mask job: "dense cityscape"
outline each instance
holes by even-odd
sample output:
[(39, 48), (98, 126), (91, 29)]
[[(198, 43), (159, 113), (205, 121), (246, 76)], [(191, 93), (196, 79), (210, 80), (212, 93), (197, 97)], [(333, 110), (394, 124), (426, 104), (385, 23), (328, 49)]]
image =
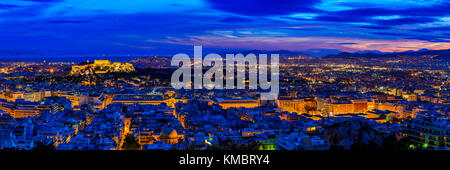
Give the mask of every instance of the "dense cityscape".
[[(267, 101), (260, 98), (261, 90), (240, 90), (174, 89), (169, 81), (176, 67), (170, 66), (170, 57), (159, 56), (147, 57), (133, 57), (127, 62), (117, 62), (101, 59), (82, 62), (1, 62), (0, 87), (0, 150), (7, 150), (447, 150), (450, 145), (449, 136), (450, 125), (448, 121), (450, 110), (449, 50), (428, 50), (413, 52), (381, 54), (366, 53), (362, 54), (344, 53), (322, 57), (313, 57), (305, 54), (286, 51), (263, 51), (268, 53), (280, 53), (280, 93), (276, 100)], [(250, 51), (255, 54), (262, 51)]]
[[(6, 165), (41, 164), (47, 167), (70, 167), (80, 165), (86, 168), (91, 161), (103, 166), (134, 165), (152, 168), (158, 165), (164, 168), (278, 168), (283, 165), (290, 165), (297, 169), (312, 166), (316, 169), (328, 164), (333, 167), (355, 165), (360, 169), (366, 167), (394, 168), (385, 163), (392, 163), (402, 169), (422, 163), (430, 169), (432, 165), (445, 166), (445, 159), (450, 148), (450, 2), (446, 0), (153, 0), (0, 0), (0, 152), (19, 164), (1, 159)], [(37, 163), (28, 163), (37, 158), (46, 159)], [(63, 166), (55, 165), (66, 161)], [(51, 153), (49, 157), (40, 154)]]

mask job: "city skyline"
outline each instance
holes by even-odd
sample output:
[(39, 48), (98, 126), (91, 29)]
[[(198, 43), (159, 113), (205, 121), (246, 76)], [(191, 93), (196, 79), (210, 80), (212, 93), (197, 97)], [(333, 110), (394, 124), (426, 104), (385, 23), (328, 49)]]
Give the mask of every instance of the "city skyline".
[[(144, 162), (123, 160), (131, 157), (120, 155), (121, 160), (113, 163), (163, 165), (165, 161), (175, 167), (276, 167), (282, 164), (316, 164), (304, 159), (302, 155), (332, 165), (331, 161), (342, 157), (345, 162), (358, 161), (334, 151), (371, 151), (384, 154), (373, 158), (354, 154), (358, 157), (386, 167), (382, 162), (397, 161), (400, 156), (383, 151), (402, 151), (424, 163), (441, 162), (435, 159), (427, 161), (414, 155), (432, 151), (445, 153), (450, 147), (450, 15), (450, 3), (443, 0), (385, 0), (374, 2), (359, 0), (183, 0), (0, 0), (0, 152), (9, 153), (22, 150), (62, 152), (80, 151), (95, 152), (108, 150), (112, 153), (145, 153)], [(310, 154), (320, 150), (332, 151), (315, 156)], [(399, 164), (417, 164), (413, 158)], [(32, 160), (19, 156), (18, 161)], [(70, 159), (72, 164), (78, 164), (76, 159)]]
[(0, 56), (68, 56), (101, 55), (172, 55), (179, 52), (191, 51), (194, 45), (203, 45), (205, 49), (218, 50), (279, 50), (306, 51), (322, 55), (343, 52), (371, 51), (392, 52), (426, 49), (435, 50), (450, 49), (450, 17), (448, 13), (450, 3), (442, 1), (408, 1), (390, 0), (374, 2), (366, 2), (358, 0), (333, 1), (327, 0), (311, 0), (263, 1), (265, 2), (246, 1), (242, 4), (212, 0), (166, 1), (162, 2), (138, 1), (106, 1), (102, 0), (88, 1), (64, 0), (5, 0), (0, 3), (0, 45)]

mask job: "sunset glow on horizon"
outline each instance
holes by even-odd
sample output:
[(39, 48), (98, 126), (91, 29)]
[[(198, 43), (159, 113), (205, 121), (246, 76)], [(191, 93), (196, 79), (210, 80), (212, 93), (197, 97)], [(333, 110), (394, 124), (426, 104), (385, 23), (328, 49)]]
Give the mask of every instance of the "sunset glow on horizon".
[(193, 45), (202, 45), (206, 48), (214, 50), (223, 49), (291, 50), (295, 51), (334, 50), (345, 52), (369, 51), (392, 52), (426, 49), (434, 50), (443, 49), (450, 49), (450, 3), (439, 0), (428, 1), (398, 0), (387, 0), (375, 2), (368, 2), (360, 0), (345, 0), (337, 2), (330, 0), (304, 0), (260, 1), (252, 0), (235, 3), (216, 0), (160, 1), (91, 0), (87, 1), (71, 0), (3, 0), (0, 4), (0, 56), (81, 55), (139, 55), (143, 54), (154, 55), (174, 54), (173, 50), (178, 48), (179, 52), (191, 49)]

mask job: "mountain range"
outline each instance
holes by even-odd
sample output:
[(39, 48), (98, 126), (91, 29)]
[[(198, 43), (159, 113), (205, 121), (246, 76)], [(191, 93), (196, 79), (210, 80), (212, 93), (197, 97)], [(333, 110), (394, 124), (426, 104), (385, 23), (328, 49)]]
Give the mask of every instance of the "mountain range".
[(434, 60), (435, 59), (440, 60), (447, 60), (447, 62), (450, 58), (450, 49), (444, 50), (429, 50), (421, 49), (423, 50), (414, 51), (410, 51), (391, 53), (376, 53), (372, 52), (364, 53), (353, 53), (343, 52), (338, 54), (325, 56), (322, 58), (394, 58), (400, 56), (418, 57), (423, 56), (432, 56)]

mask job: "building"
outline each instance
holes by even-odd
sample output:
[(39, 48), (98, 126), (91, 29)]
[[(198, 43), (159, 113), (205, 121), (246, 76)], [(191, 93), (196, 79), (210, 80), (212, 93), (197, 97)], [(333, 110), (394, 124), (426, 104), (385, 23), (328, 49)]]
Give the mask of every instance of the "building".
[(234, 108), (238, 108), (242, 107), (247, 108), (253, 108), (258, 107), (260, 106), (260, 102), (256, 99), (248, 98), (215, 98), (214, 102), (219, 105), (222, 106), (223, 109)]
[(0, 100), (0, 110), (3, 111), (8, 114), (15, 118), (24, 118), (28, 117), (37, 116), (41, 114), (46, 111), (52, 112), (53, 114), (54, 108), (52, 105), (44, 103), (45, 102), (29, 102), (22, 100), (18, 100), (15, 102), (8, 102), (4, 100)]
[(147, 105), (159, 105), (163, 103), (165, 103), (165, 99), (162, 96), (158, 95), (117, 95), (113, 98), (112, 102), (113, 104), (118, 103), (120, 103), (126, 105), (132, 105), (136, 104)]
[(369, 109), (371, 102), (367, 101), (369, 100), (362, 99), (358, 100), (335, 100), (331, 103), (329, 105), (329, 111), (334, 114), (347, 114), (364, 113), (371, 109)]
[(119, 103), (126, 105), (132, 105), (136, 104), (147, 105), (158, 105), (163, 104), (163, 103), (172, 108), (174, 108), (176, 103), (180, 102), (185, 103), (187, 103), (188, 99), (184, 98), (170, 98), (166, 99), (161, 95), (130, 95), (127, 94), (123, 95), (114, 95), (111, 102), (112, 104)]
[(282, 97), (276, 100), (278, 107), (279, 107), (283, 110), (281, 111), (287, 111), (287, 112), (300, 114), (309, 113), (310, 111), (317, 110), (317, 103), (314, 98), (290, 98)]
[(325, 142), (325, 140), (317, 136), (311, 136), (304, 134), (300, 132), (296, 132), (288, 134), (283, 134), (279, 135), (277, 141), (278, 149), (283, 150), (328, 150), (329, 148), (329, 144)]
[(176, 144), (184, 140), (184, 135), (179, 135), (176, 130), (171, 128), (163, 127), (161, 130), (161, 132), (159, 138), (160, 141), (163, 141), (168, 144)]
[(108, 60), (95, 60), (94, 63), (89, 63), (89, 60), (86, 64), (80, 65), (76, 65), (72, 66), (72, 69), (70, 73), (72, 75), (82, 75), (95, 73), (96, 74), (101, 74), (119, 72), (131, 72), (135, 71), (135, 70), (134, 66), (130, 63), (126, 63), (116, 62), (112, 63)]
[(42, 100), (46, 97), (48, 97), (52, 96), (52, 92), (50, 91), (4, 91), (0, 96), (0, 98), (5, 99), (5, 100), (14, 102), (15, 101), (18, 99), (22, 99), (26, 101), (36, 102)]
[(421, 112), (416, 118), (412, 118), (408, 119), (404, 122), (404, 132), (406, 135), (408, 140), (413, 143), (414, 147), (434, 148), (443, 147), (450, 147), (449, 142), (450, 128), (450, 124), (448, 121), (448, 116), (444, 115), (440, 115), (432, 114), (424, 112)]

